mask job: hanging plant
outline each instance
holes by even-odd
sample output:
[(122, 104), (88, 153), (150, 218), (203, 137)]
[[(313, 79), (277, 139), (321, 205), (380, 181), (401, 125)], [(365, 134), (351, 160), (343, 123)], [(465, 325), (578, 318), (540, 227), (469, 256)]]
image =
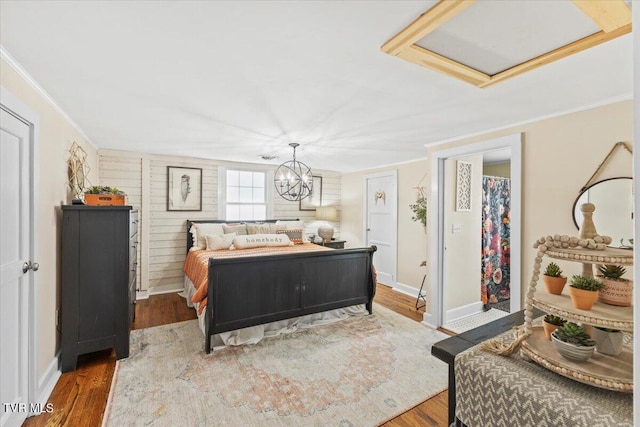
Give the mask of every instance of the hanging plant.
[(426, 229), (427, 219), (427, 201), (426, 197), (424, 193), (424, 187), (416, 187), (417, 191), (417, 197), (415, 203), (409, 204), (409, 206), (413, 213), (412, 220), (421, 223)]

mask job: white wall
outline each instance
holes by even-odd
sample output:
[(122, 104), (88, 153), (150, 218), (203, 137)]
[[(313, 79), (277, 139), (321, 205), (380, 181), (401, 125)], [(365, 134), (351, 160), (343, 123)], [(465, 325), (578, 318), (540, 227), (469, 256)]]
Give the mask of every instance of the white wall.
[(511, 165), (510, 162), (505, 162), (503, 163), (497, 163), (487, 164), (483, 165), (483, 175), (510, 178), (510, 169)]
[[(163, 156), (131, 152), (108, 150), (99, 150), (100, 185), (116, 186), (128, 194), (128, 203), (140, 211), (138, 277), (139, 290), (153, 294), (177, 290), (183, 286), (183, 276), (182, 268), (186, 254), (186, 219), (218, 219), (219, 198), (218, 193), (219, 168), (224, 167), (253, 168), (255, 170), (272, 171), (278, 166), (228, 162), (195, 158), (171, 156)], [(167, 211), (167, 166), (202, 168), (202, 212)], [(315, 220), (315, 211), (300, 211), (298, 202), (290, 202), (283, 199), (273, 192), (273, 218), (288, 219), (299, 218), (305, 222), (306, 234), (315, 234), (320, 223)], [(338, 206), (339, 220), (341, 207), (341, 182), (339, 173), (325, 170), (313, 170), (314, 175), (322, 176), (322, 206)], [(337, 237), (340, 237), (340, 221), (333, 223)]]

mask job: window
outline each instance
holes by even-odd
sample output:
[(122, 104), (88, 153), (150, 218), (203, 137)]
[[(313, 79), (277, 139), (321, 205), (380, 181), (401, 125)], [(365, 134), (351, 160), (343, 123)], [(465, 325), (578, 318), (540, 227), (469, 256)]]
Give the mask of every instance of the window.
[(226, 213), (225, 218), (228, 220), (262, 220), (267, 218), (267, 198), (265, 188), (266, 180), (266, 176), (265, 172), (260, 172), (241, 170), (226, 170)]

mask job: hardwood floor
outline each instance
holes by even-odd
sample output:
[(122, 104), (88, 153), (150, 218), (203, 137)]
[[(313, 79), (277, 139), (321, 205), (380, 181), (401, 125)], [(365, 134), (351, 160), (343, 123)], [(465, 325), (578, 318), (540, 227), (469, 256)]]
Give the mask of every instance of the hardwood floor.
[[(22, 426), (64, 426), (73, 427), (80, 426), (87, 427), (100, 426), (108, 397), (115, 368), (115, 352), (108, 350), (79, 356), (78, 367), (75, 371), (62, 374), (48, 401), (53, 404), (54, 409), (52, 413), (47, 413), (26, 419)], [(153, 295), (147, 300), (141, 300), (136, 305), (136, 316), (132, 329), (139, 329), (187, 320), (196, 318), (195, 311), (187, 307), (183, 298), (175, 294)], [(447, 427), (448, 403), (447, 391), (439, 394), (384, 424), (387, 427), (435, 426)], [(376, 302), (405, 316), (417, 321), (422, 321), (423, 310), (415, 311), (415, 299), (407, 295), (396, 292), (385, 286), (379, 284), (375, 298)]]

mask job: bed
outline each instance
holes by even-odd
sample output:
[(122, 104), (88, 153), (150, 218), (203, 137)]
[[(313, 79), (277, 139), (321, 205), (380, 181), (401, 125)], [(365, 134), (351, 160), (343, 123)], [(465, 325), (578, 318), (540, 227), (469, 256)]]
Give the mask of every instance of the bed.
[[(193, 223), (204, 224), (224, 224), (219, 220), (187, 220), (187, 257), (185, 267), (196, 258), (207, 261), (206, 279), (206, 304), (200, 317), (205, 336), (204, 349), (210, 354), (212, 336), (231, 331), (316, 314), (363, 304), (370, 315), (376, 287), (372, 259), (376, 250), (375, 246), (353, 249), (329, 249), (308, 243), (287, 249), (282, 253), (266, 250), (262, 252), (241, 250), (229, 251), (190, 251), (193, 241), (189, 232)], [(234, 252), (230, 255), (226, 253), (222, 256), (222, 252)], [(204, 292), (198, 287), (196, 291)]]

